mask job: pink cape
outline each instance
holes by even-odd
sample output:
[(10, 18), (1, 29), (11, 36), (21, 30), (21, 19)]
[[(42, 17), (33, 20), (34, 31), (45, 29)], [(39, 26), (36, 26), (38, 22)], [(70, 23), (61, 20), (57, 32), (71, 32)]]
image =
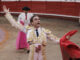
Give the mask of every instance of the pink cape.
[(24, 32), (20, 31), (18, 34), (18, 36), (16, 42), (16, 49), (18, 49), (29, 48), (29, 44), (27, 42), (26, 34)]
[[(19, 50), (17, 49), (29, 48), (29, 44), (27, 43), (27, 39), (26, 35), (28, 35), (23, 32), (21, 30), (18, 34), (18, 36), (16, 42), (16, 49)], [(21, 21), (19, 22), (23, 25), (25, 24)]]

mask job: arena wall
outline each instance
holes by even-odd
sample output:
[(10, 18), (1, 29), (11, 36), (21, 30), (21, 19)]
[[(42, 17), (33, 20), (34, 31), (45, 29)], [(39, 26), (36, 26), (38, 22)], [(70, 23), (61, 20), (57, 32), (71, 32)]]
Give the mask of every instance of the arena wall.
[(11, 13), (12, 12), (17, 12), (15, 13), (22, 12), (22, 7), (27, 6), (31, 8), (31, 11), (29, 12), (36, 13), (45, 14), (49, 15), (62, 16), (66, 16), (70, 17), (79, 18), (80, 6), (80, 0), (70, 0), (72, 1), (66, 0), (29, 0), (25, 1), (27, 0), (21, 0), (23, 1), (19, 0), (20, 1), (16, 0), (15, 1), (13, 0), (8, 1), (10, 0), (1, 0), (0, 5), (1, 9), (0, 7), (0, 12), (2, 12), (2, 6), (5, 5), (9, 8), (10, 8)]

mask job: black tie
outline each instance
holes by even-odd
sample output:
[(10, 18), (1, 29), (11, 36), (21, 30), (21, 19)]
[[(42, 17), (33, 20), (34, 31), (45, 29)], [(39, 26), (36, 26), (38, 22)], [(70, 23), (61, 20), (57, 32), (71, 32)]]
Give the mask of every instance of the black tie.
[(39, 36), (38, 29), (36, 29), (36, 33), (37, 37)]

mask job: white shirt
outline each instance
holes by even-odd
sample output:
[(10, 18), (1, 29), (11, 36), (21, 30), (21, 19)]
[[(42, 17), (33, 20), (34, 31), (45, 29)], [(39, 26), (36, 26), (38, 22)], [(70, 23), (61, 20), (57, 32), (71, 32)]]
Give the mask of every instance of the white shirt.
[(27, 13), (27, 19), (26, 21), (26, 17), (25, 13), (21, 13), (18, 17), (18, 23), (20, 23), (20, 21), (24, 22), (24, 25), (28, 25), (30, 23), (30, 19), (33, 15), (33, 13)]

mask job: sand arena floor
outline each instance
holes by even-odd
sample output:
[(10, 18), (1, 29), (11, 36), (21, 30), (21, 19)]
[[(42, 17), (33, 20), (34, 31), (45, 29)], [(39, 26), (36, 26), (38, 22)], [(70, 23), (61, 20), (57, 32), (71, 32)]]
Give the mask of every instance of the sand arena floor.
[[(1, 18), (0, 16), (0, 28), (3, 28), (8, 34), (8, 39), (4, 42), (1, 44), (0, 45), (0, 60), (27, 60), (28, 58), (28, 53), (27, 55), (26, 51), (22, 50), (18, 50), (20, 51), (16, 50), (16, 41), (18, 30), (11, 26), (7, 20), (2, 16)], [(41, 18), (41, 24), (42, 26), (51, 30), (53, 34), (57, 36), (58, 37), (62, 37), (63, 35), (71, 30), (77, 29), (78, 31), (79, 32), (75, 34), (71, 39), (71, 41), (72, 41), (79, 45), (80, 47), (80, 26), (78, 26), (78, 22), (74, 22), (69, 20), (58, 19), (48, 18)], [(51, 41), (48, 40), (48, 43), (46, 48), (47, 60), (62, 60), (61, 51), (60, 50), (60, 46), (55, 44)], [(17, 19), (17, 17), (14, 18)]]

